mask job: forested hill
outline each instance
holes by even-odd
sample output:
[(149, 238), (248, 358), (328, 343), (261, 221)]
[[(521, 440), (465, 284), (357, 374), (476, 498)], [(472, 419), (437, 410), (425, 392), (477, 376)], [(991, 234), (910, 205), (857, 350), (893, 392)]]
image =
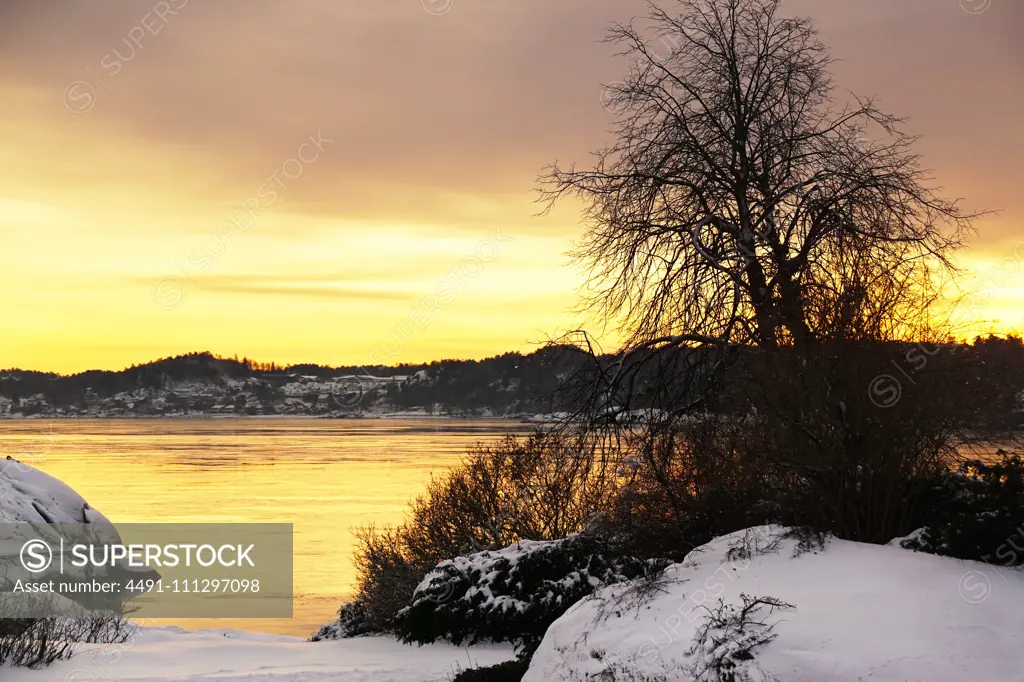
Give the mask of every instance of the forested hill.
[[(581, 368), (594, 366), (582, 353), (565, 346), (553, 346), (527, 354), (512, 352), (481, 360), (444, 360), (423, 364), (332, 367), (308, 364), (283, 367), (242, 358), (222, 358), (205, 351), (167, 358), (117, 371), (88, 371), (68, 376), (16, 369), (0, 370), (0, 417), (272, 415), (369, 416), (400, 413), (467, 416), (525, 416), (574, 410), (576, 406), (565, 402), (575, 393), (560, 389), (569, 377), (578, 377)], [(1004, 339), (989, 337), (968, 345), (956, 344), (944, 346), (963, 358), (960, 363), (984, 376), (999, 376), (1015, 392), (1020, 391), (1015, 404), (992, 405), (996, 423), (1024, 423), (1024, 345), (1018, 337)], [(908, 374), (910, 382), (922, 359), (927, 361), (936, 350), (908, 344), (896, 349), (898, 361), (890, 372), (897, 378)], [(760, 351), (748, 350), (739, 361), (732, 363), (723, 380), (733, 384), (733, 405), (743, 412), (743, 365), (764, 355)], [(616, 361), (612, 355), (600, 359), (605, 366)]]
[(92, 370), (68, 376), (16, 369), (0, 370), (0, 416), (138, 416), (220, 414), (271, 415), (275, 414), (348, 415), (402, 412), (480, 416), (508, 416), (556, 411), (554, 388), (572, 370), (575, 354), (564, 348), (547, 348), (528, 354), (508, 353), (482, 360), (445, 360), (388, 367), (358, 366), (331, 367), (309, 364), (282, 366), (200, 352), (163, 359), (117, 371)]

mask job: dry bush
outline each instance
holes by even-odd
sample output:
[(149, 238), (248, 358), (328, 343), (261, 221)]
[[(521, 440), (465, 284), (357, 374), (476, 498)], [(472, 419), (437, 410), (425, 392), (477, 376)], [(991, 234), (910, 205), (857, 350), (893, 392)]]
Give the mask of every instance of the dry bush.
[(44, 667), (56, 661), (71, 658), (79, 644), (121, 644), (128, 641), (134, 634), (135, 627), (118, 614), (110, 614), (83, 618), (52, 617), (40, 618), (10, 618), (0, 619), (0, 665), (5, 665), (35, 668)]
[(606, 474), (606, 468), (593, 465), (602, 458), (596, 447), (578, 434), (537, 432), (525, 438), (508, 437), (493, 444), (480, 444), (470, 451), (462, 464), (443, 477), (432, 479), (424, 493), (412, 503), (407, 521), (396, 528), (362, 528), (357, 531), (359, 543), (355, 558), (359, 579), (357, 600), (363, 603), (369, 620), (383, 630), (399, 609), (407, 605), (422, 577), (441, 561), (467, 553), (504, 547), (521, 539), (542, 540), (558, 539), (582, 530), (597, 511), (607, 508), (614, 493), (615, 480)]
[(632, 475), (622, 486), (603, 522), (602, 532), (616, 540), (622, 551), (646, 558), (666, 558), (680, 560), (692, 549), (726, 533), (776, 520), (778, 509), (773, 492), (785, 477), (763, 459), (760, 439), (748, 420), (717, 416), (706, 416), (698, 419), (678, 420), (666, 424), (633, 429), (627, 439), (629, 453), (625, 461), (632, 464)]
[[(806, 354), (772, 354), (751, 372), (751, 392), (760, 416), (755, 430), (762, 436), (765, 460), (776, 475), (792, 483), (783, 512), (789, 525), (808, 525), (846, 539), (882, 543), (909, 532), (925, 489), (922, 481), (956, 466), (962, 444), (968, 439), (986, 440), (977, 430), (984, 409), (1003, 391), (989, 368), (976, 362), (970, 351), (961, 346), (932, 344), (875, 344), (862, 342), (826, 344)], [(928, 349), (927, 362), (907, 364), (906, 357)]]
[(628, 458), (638, 463), (634, 474), (611, 509), (610, 530), (629, 541), (638, 555), (677, 557), (716, 536), (761, 523), (804, 526), (845, 539), (881, 543), (914, 530), (927, 515), (928, 499), (935, 477), (956, 467), (968, 443), (977, 448), (1011, 437), (1004, 432), (984, 430), (990, 406), (1010, 404), (1020, 384), (1004, 381), (1005, 367), (984, 362), (973, 348), (952, 344), (874, 344), (861, 341), (822, 344), (809, 351), (750, 351), (733, 364), (717, 392), (706, 398), (707, 415), (667, 420), (638, 429), (616, 425), (609, 427), (629, 449)]
[(398, 528), (386, 527), (378, 529), (371, 525), (357, 530), (357, 547), (354, 558), (358, 576), (358, 584), (355, 602), (366, 617), (366, 630), (380, 632), (388, 629), (391, 618), (408, 603), (416, 586), (430, 567), (427, 562), (412, 555), (405, 544), (405, 525)]

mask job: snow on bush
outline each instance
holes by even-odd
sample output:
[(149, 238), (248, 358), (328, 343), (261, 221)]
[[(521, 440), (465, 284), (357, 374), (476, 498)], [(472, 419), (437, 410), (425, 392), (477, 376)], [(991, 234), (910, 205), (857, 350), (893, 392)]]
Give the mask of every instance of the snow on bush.
[[(683, 562), (669, 567), (654, 584), (638, 581), (605, 587), (573, 606), (548, 629), (532, 660), (523, 682), (604, 680), (658, 682), (697, 680), (704, 682), (876, 682), (996, 680), (1020, 679), (1024, 659), (1024, 575), (1013, 570), (908, 551), (898, 547), (871, 545), (833, 539), (821, 544), (791, 534), (775, 525), (725, 535), (692, 552)], [(764, 539), (751, 543), (751, 534)]]
[(896, 538), (891, 542), (906, 549), (986, 562), (1002, 566), (1024, 565), (1024, 551), (1018, 551), (1024, 544), (1024, 461), (1019, 457), (1006, 455), (997, 461), (988, 463), (976, 460), (964, 462), (956, 472), (948, 472), (936, 478), (928, 488), (919, 506), (927, 512), (921, 520), (926, 524), (905, 538)]
[(792, 605), (772, 597), (751, 597), (745, 594), (740, 594), (741, 603), (738, 607), (718, 599), (717, 609), (708, 609), (708, 616), (697, 629), (694, 640), (685, 654), (694, 660), (690, 668), (694, 681), (702, 682), (734, 682), (751, 678), (750, 663), (755, 657), (755, 651), (778, 637), (774, 632), (775, 624), (763, 619), (763, 612), (770, 616), (777, 609), (792, 609)]
[(521, 659), (516, 659), (503, 662), (493, 666), (463, 669), (456, 673), (450, 682), (520, 682), (528, 667), (528, 662)]
[(358, 601), (344, 602), (339, 610), (339, 618), (333, 622), (323, 625), (310, 637), (310, 641), (319, 641), (345, 639), (379, 633), (379, 631), (371, 625), (363, 603)]
[(588, 535), (576, 535), (565, 539), (552, 541), (524, 541), (500, 550), (480, 552), (440, 563), (416, 588), (410, 605), (401, 611), (396, 618), (397, 633), (407, 642), (427, 643), (442, 639), (458, 644), (488, 641), (514, 643), (524, 652), (532, 651), (549, 625), (575, 603), (603, 585), (631, 580), (655, 569), (654, 565), (634, 558), (615, 555), (604, 540)]

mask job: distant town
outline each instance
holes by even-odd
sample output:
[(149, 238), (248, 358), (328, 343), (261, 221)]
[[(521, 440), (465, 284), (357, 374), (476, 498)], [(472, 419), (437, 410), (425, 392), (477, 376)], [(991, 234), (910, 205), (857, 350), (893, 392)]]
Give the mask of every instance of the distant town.
[[(254, 416), (312, 416), (328, 418), (366, 418), (391, 416), (486, 417), (542, 421), (555, 414), (578, 409), (572, 391), (566, 388), (566, 379), (579, 372), (585, 360), (568, 346), (549, 346), (528, 354), (512, 352), (481, 360), (442, 360), (421, 364), (328, 367), (312, 364), (284, 366), (199, 352), (161, 359), (118, 371), (93, 370), (70, 375), (15, 369), (0, 370), (0, 418), (108, 418)], [(978, 338), (971, 344), (947, 344), (947, 351), (969, 359), (980, 370), (986, 367), (1014, 387), (1015, 399), (1005, 404), (995, 401), (979, 414), (978, 428), (1024, 428), (1024, 384), (1020, 374), (1024, 365), (1024, 346), (1018, 336), (1006, 338)], [(903, 368), (892, 369), (911, 384), (923, 350), (916, 345), (908, 345)], [(734, 397), (735, 414), (746, 412), (742, 391)], [(607, 355), (602, 362), (615, 362), (615, 358)]]
[(454, 360), (395, 367), (354, 367), (334, 368), (311, 365), (284, 367), (234, 358), (224, 358), (205, 352), (162, 359), (116, 372), (91, 371), (69, 376), (15, 369), (0, 371), (0, 418), (253, 416), (268, 415), (302, 415), (347, 418), (399, 415), (503, 417), (525, 417), (557, 409), (552, 397), (560, 371), (558, 354), (550, 349), (526, 355), (510, 353), (480, 361)]

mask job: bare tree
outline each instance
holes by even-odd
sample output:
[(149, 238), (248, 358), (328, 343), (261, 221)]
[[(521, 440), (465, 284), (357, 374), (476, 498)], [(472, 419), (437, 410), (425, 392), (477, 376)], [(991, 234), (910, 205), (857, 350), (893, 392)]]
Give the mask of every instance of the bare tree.
[[(914, 139), (901, 132), (901, 120), (879, 110), (872, 100), (851, 96), (846, 104), (837, 103), (828, 71), (832, 61), (809, 19), (780, 17), (780, 0), (680, 0), (677, 15), (651, 5), (647, 35), (632, 24), (614, 26), (608, 38), (635, 62), (624, 81), (610, 86), (608, 100), (618, 111), (615, 143), (599, 152), (593, 170), (551, 166), (542, 178), (542, 191), (550, 205), (569, 194), (584, 200), (588, 229), (575, 255), (591, 268), (586, 304), (605, 321), (618, 323), (631, 350), (699, 343), (755, 345), (767, 349), (849, 338), (898, 338), (926, 321), (944, 275), (953, 272), (950, 255), (970, 229), (972, 216), (939, 195), (912, 150)], [(655, 38), (672, 47), (663, 57), (651, 45)]]
[[(597, 470), (627, 458), (641, 462), (631, 492), (633, 508), (665, 523), (708, 533), (743, 527), (758, 502), (778, 517), (858, 539), (887, 540), (903, 529), (920, 486), (916, 475), (943, 470), (987, 397), (952, 353), (917, 375), (900, 405), (883, 411), (868, 393), (871, 378), (882, 376), (904, 351), (898, 341), (943, 341), (944, 289), (957, 275), (951, 256), (971, 232), (975, 215), (945, 197), (922, 167), (901, 119), (883, 112), (872, 99), (836, 93), (829, 72), (832, 62), (810, 19), (781, 17), (781, 0), (676, 0), (673, 13), (652, 4), (645, 24), (614, 25), (608, 37), (633, 64), (625, 78), (605, 91), (616, 113), (615, 141), (597, 153), (592, 170), (550, 166), (540, 180), (548, 208), (567, 196), (583, 200), (587, 228), (574, 256), (590, 268), (584, 307), (605, 324), (617, 325), (625, 344), (616, 354), (600, 354), (586, 334), (569, 339), (591, 359), (570, 385), (579, 411), (563, 426), (615, 444), (625, 455), (590, 462)], [(699, 407), (709, 414), (679, 418)]]

